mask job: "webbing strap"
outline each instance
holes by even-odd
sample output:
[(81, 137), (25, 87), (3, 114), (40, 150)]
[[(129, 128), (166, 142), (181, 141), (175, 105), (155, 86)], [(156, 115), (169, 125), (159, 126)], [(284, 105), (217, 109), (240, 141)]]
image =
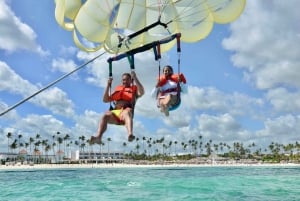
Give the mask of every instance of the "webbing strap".
[(127, 55), (128, 60), (130, 65), (131, 70), (134, 70), (135, 68), (134, 59), (134, 55), (133, 54), (131, 55)]
[[(161, 40), (152, 42), (128, 51), (124, 53), (117, 55), (113, 57), (111, 57), (106, 61), (108, 62), (117, 61), (124, 58), (125, 57), (129, 56), (127, 55), (132, 55), (149, 50), (149, 49), (153, 48), (155, 54), (156, 54), (155, 47), (157, 47), (159, 45), (167, 43), (177, 38), (177, 51), (181, 52), (180, 51), (180, 42), (179, 37), (180, 39), (181, 35), (180, 33), (175, 33), (177, 34), (174, 34)], [(155, 55), (155, 58), (158, 58), (158, 55)]]

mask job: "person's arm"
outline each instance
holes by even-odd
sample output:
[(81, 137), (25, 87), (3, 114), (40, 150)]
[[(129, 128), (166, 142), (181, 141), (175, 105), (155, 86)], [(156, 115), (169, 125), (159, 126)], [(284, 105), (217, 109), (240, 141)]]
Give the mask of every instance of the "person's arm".
[(103, 102), (108, 103), (106, 102), (110, 102), (110, 99), (109, 90), (111, 86), (112, 82), (113, 79), (111, 78), (109, 78), (107, 84), (107, 85), (104, 92), (103, 97)]
[(131, 75), (133, 80), (134, 80), (137, 87), (137, 97), (141, 97), (144, 93), (144, 89), (143, 85), (142, 85), (137, 77), (135, 72), (133, 71), (132, 70)]
[(160, 88), (154, 87), (151, 92), (151, 96), (154, 98), (157, 98), (157, 94), (159, 89)]
[(185, 76), (181, 73), (180, 76), (180, 82), (181, 92), (183, 93), (187, 93), (187, 89), (186, 80)]

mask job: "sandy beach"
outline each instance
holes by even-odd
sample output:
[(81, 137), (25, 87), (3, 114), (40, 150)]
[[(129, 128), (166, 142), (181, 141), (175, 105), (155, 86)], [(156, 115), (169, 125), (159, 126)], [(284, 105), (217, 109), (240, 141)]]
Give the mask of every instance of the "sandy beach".
[(259, 164), (261, 163), (253, 164), (245, 164), (241, 163), (231, 164), (181, 164), (183, 163), (177, 164), (137, 164), (117, 163), (103, 163), (99, 164), (43, 164), (25, 165), (21, 164), (11, 165), (0, 165), (0, 171), (3, 170), (17, 170), (46, 169), (68, 169), (91, 168), (165, 168), (188, 167), (252, 167), (250, 166), (257, 167), (300, 167), (300, 164), (290, 163), (269, 163)]

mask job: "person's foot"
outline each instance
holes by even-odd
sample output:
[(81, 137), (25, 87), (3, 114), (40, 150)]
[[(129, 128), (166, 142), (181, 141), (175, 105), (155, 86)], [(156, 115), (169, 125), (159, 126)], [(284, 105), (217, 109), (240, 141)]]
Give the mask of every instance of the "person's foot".
[(135, 139), (135, 136), (132, 134), (128, 136), (128, 141), (131, 142)]
[(163, 105), (163, 103), (160, 107), (160, 111), (166, 115), (164, 116), (169, 116), (169, 109), (167, 105)]
[(167, 107), (164, 112), (165, 116), (167, 116), (168, 118), (169, 114), (169, 109)]
[(164, 113), (165, 108), (162, 106), (160, 106), (160, 112)]
[(100, 145), (101, 143), (101, 139), (102, 138), (98, 137), (91, 136), (89, 143), (91, 145), (95, 144), (95, 143)]

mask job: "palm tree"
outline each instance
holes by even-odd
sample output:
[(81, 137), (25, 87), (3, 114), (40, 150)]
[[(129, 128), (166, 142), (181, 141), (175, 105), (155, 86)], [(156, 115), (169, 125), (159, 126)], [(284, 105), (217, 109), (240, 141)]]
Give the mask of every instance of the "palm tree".
[(210, 141), (209, 143), (208, 141), (205, 146), (206, 150), (208, 156), (210, 156), (212, 152), (211, 145)]
[(16, 138), (13, 143), (10, 145), (10, 149), (15, 150), (18, 146), (18, 145)]
[(164, 153), (164, 146), (163, 145), (164, 141), (164, 137), (160, 138), (162, 139), (157, 140), (157, 143), (162, 144), (162, 153)]
[(64, 152), (67, 153), (66, 150), (66, 145), (70, 137), (69, 134), (66, 134), (63, 139), (64, 141)]
[(30, 137), (29, 139), (30, 153), (32, 156), (32, 149), (31, 145), (34, 141), (34, 138)]
[(54, 141), (53, 140), (52, 145), (53, 156), (56, 158), (56, 150), (55, 152), (56, 142)]
[(80, 149), (79, 150), (80, 146), (78, 145), (80, 145), (79, 141), (75, 140), (74, 145), (78, 146), (79, 151)]
[(183, 151), (185, 151), (187, 146), (188, 145), (184, 142), (181, 142), (181, 144)]
[[(81, 140), (80, 145), (79, 145), (81, 149), (81, 151), (84, 151), (85, 144), (84, 144), (85, 143), (85, 136), (82, 135), (82, 136), (79, 136), (79, 140)], [(84, 145), (83, 144), (84, 144)]]
[(136, 145), (137, 153), (139, 153), (139, 149), (140, 147), (138, 142), (139, 140), (138, 136), (136, 139)]
[(108, 156), (109, 154), (109, 143), (112, 141), (110, 137), (108, 139), (107, 137), (108, 145)]
[(39, 140), (35, 142), (34, 145), (34, 153), (36, 163), (37, 161), (37, 155), (38, 155), (40, 151), (39, 152), (39, 148), (38, 148), (41, 143), (41, 141)]
[(199, 143), (199, 155), (200, 157), (203, 150), (202, 148), (203, 144), (202, 140), (203, 136), (201, 135), (198, 137), (200, 142)]
[(198, 141), (194, 140), (192, 140), (192, 146), (194, 153), (195, 157), (197, 155)]
[(19, 134), (18, 137), (19, 151), (20, 153), (20, 145), (21, 141), (20, 143), (22, 136), (23, 135)]
[(41, 138), (40, 134), (36, 134), (36, 138), (37, 140)]
[(147, 141), (146, 141), (148, 145), (147, 147), (148, 149), (148, 153), (149, 157), (151, 154), (152, 140), (151, 136), (150, 139), (149, 137)]
[(100, 156), (102, 156), (102, 154), (103, 146), (106, 144), (101, 141), (100, 146)]
[(51, 148), (51, 146), (47, 143), (45, 147), (46, 158), (48, 162), (48, 153)]
[(144, 143), (146, 139), (147, 138), (143, 136), (142, 141), (143, 139), (143, 144), (142, 145), (143, 147), (142, 148), (146, 154), (145, 146), (144, 148)]
[(8, 154), (9, 152), (9, 146), (10, 148), (9, 144), (9, 140), (12, 136), (12, 133), (10, 132), (8, 132), (6, 136), (7, 136), (8, 144)]
[(125, 142), (123, 142), (124, 151), (124, 153), (127, 145), (127, 143)]
[(42, 140), (41, 145), (42, 143), (42, 150), (44, 150), (44, 146), (45, 148), (48, 144), (48, 139), (44, 139), (46, 140)]
[(137, 143), (135, 147), (137, 151), (137, 153), (139, 153), (139, 151), (140, 145), (138, 144)]
[(214, 150), (217, 155), (218, 155), (218, 153), (219, 145), (217, 144), (213, 144)]
[(69, 152), (70, 153), (71, 153), (73, 141), (68, 141), (70, 142), (66, 144), (67, 150), (67, 156), (70, 156)]
[(55, 152), (55, 145), (56, 147), (55, 139), (55, 135), (52, 135), (52, 149), (54, 157), (55, 157), (56, 153)]
[(199, 147), (199, 155), (200, 157), (203, 150), (202, 147), (203, 146), (203, 142), (201, 141), (200, 140)]
[(149, 151), (148, 150), (148, 155), (149, 157), (152, 153), (152, 144), (150, 142), (148, 145)]
[(168, 144), (169, 152), (169, 156), (171, 153), (171, 148), (173, 141), (169, 141), (169, 146)]
[(176, 156), (177, 154), (176, 146), (178, 142), (178, 141), (175, 140), (174, 143), (174, 152)]
[(28, 149), (29, 143), (27, 142), (25, 142), (25, 148), (27, 153), (28, 153)]
[(63, 138), (62, 137), (58, 137), (57, 139), (58, 145), (58, 149), (57, 153), (59, 154), (59, 160), (61, 160), (61, 155), (64, 154), (62, 150), (61, 151), (61, 147), (60, 147), (63, 142)]

